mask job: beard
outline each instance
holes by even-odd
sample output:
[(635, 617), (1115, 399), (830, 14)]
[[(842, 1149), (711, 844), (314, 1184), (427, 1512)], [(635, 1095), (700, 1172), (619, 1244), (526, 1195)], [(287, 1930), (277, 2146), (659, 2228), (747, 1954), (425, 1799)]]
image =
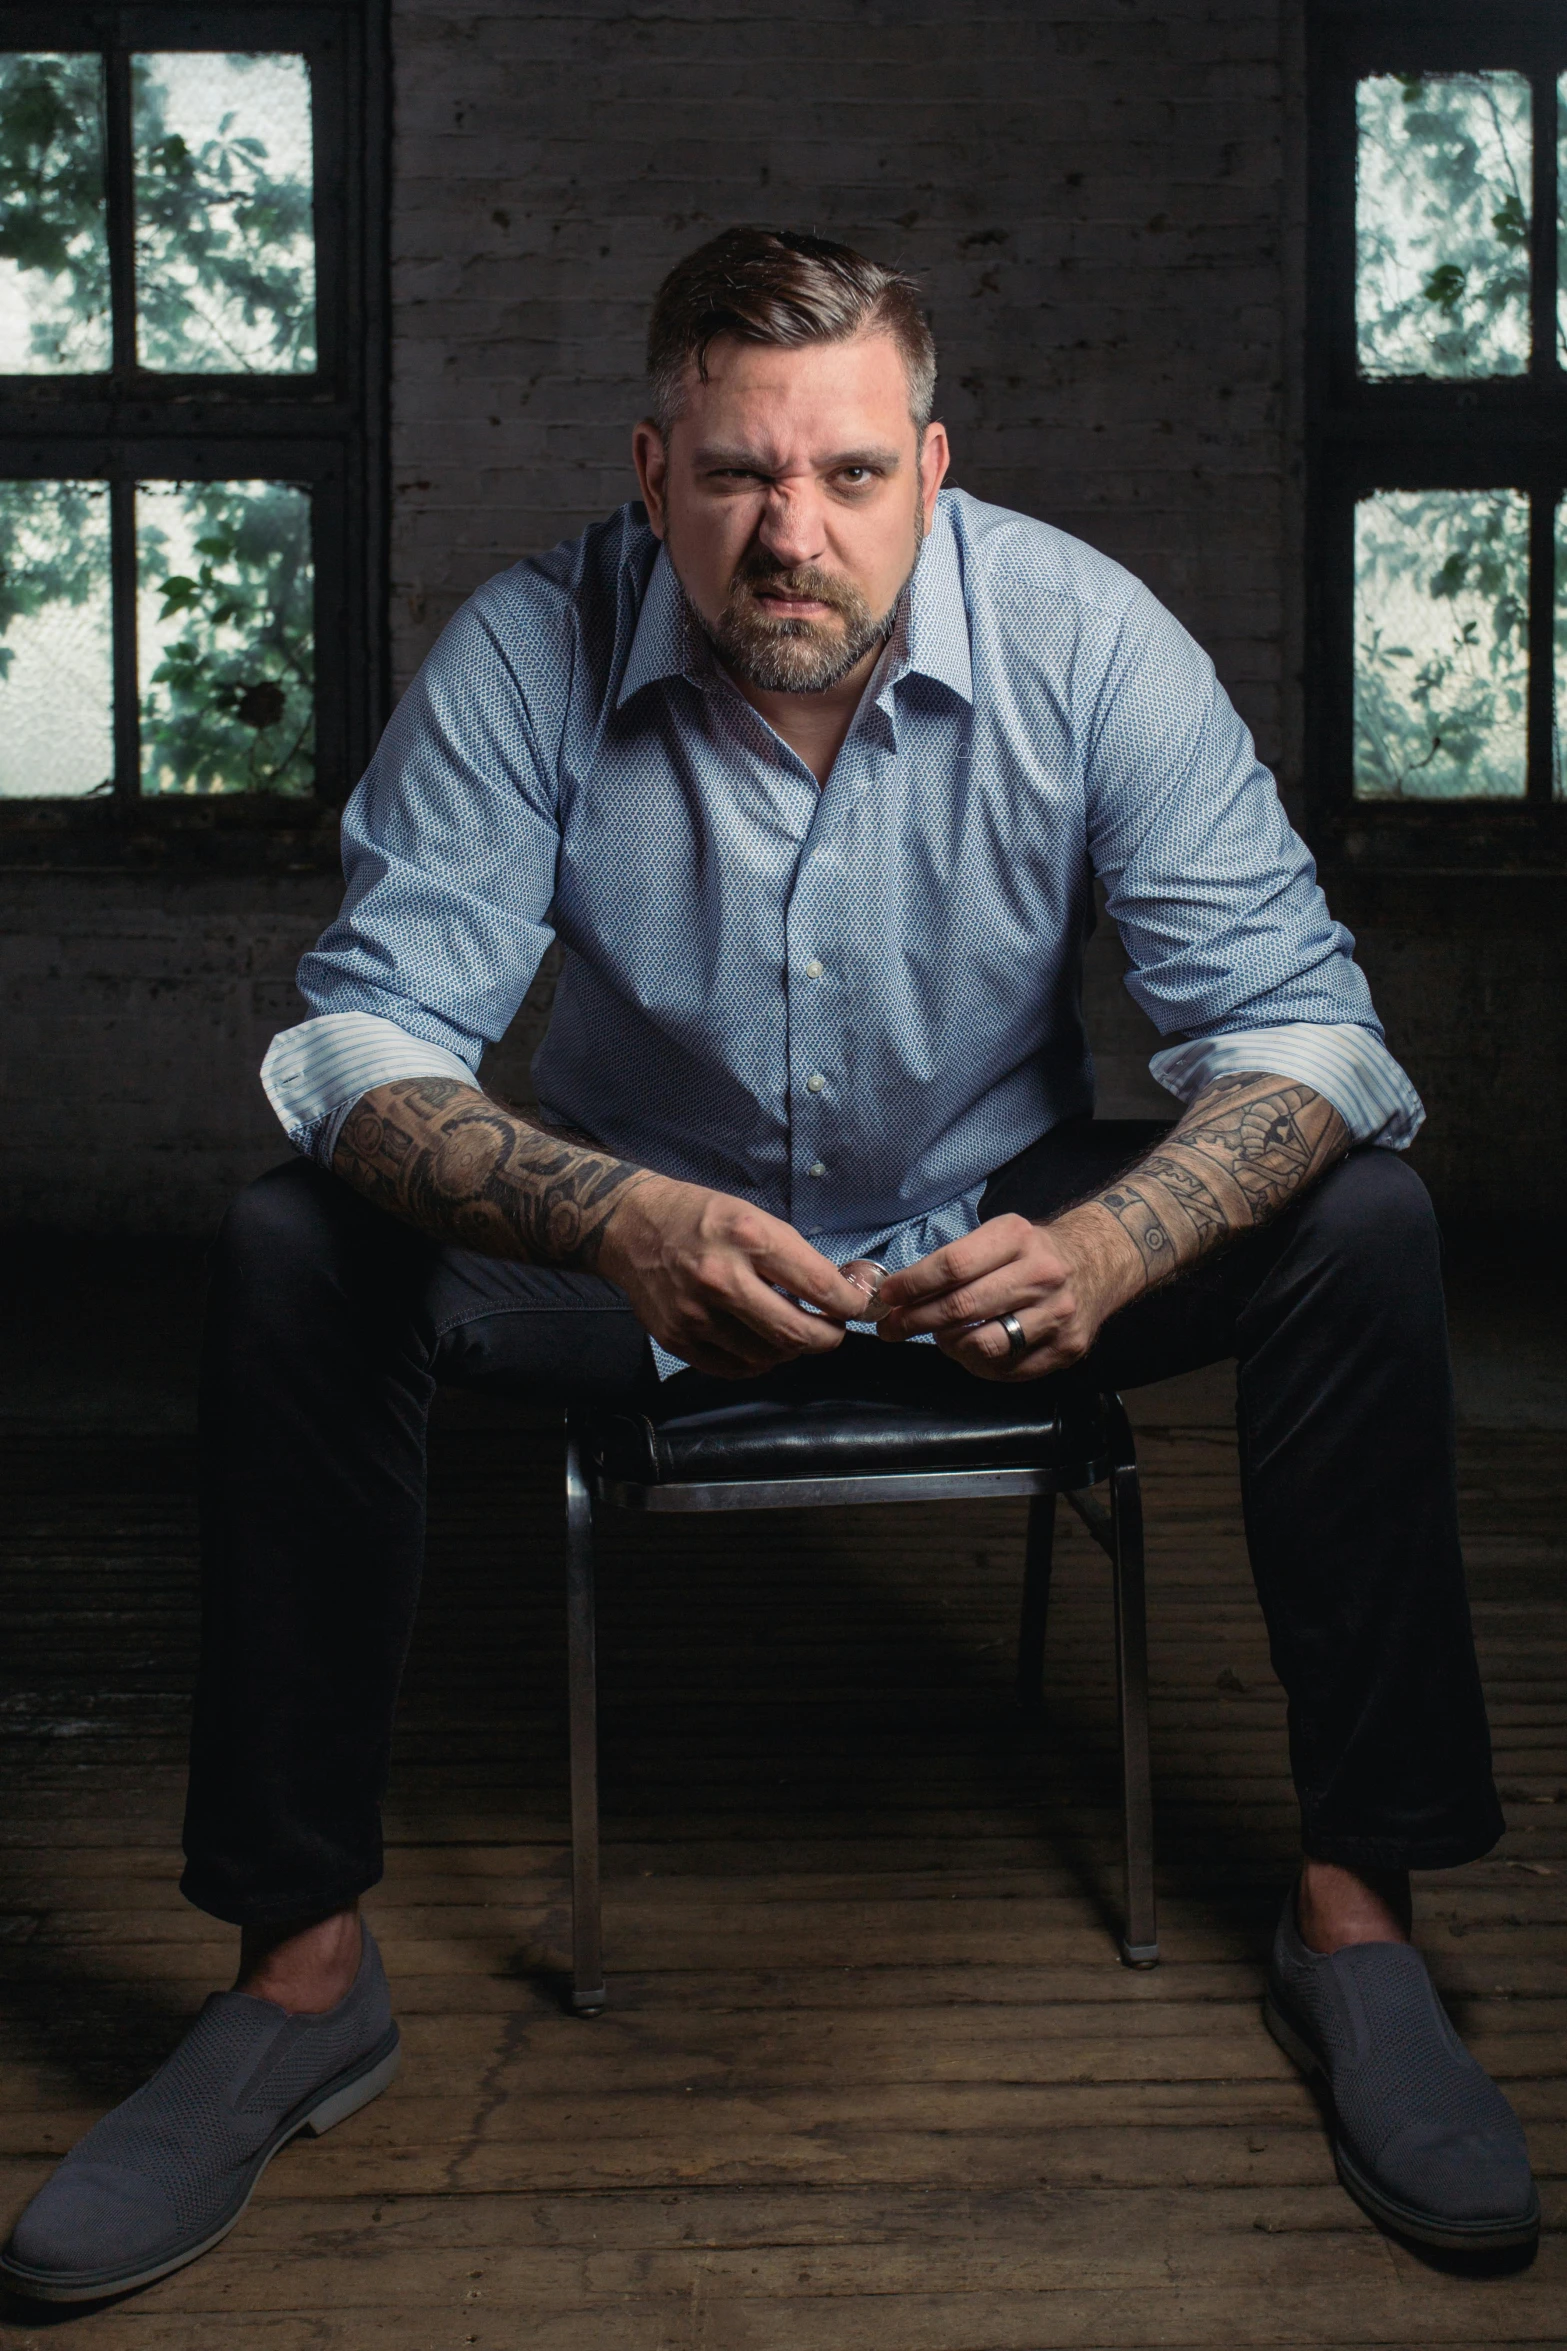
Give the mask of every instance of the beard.
[[(736, 680), (762, 692), (822, 693), (837, 685), (872, 651), (880, 648), (890, 637), (913, 564), (886, 612), (877, 616), (853, 582), (810, 565), (782, 569), (759, 544), (752, 544), (736, 569), (723, 611), (713, 623), (694, 615), (724, 665)], [(761, 596), (763, 591), (820, 601), (833, 617), (820, 619), (774, 616)], [(916, 560), (922, 532), (923, 510), (915, 506)]]

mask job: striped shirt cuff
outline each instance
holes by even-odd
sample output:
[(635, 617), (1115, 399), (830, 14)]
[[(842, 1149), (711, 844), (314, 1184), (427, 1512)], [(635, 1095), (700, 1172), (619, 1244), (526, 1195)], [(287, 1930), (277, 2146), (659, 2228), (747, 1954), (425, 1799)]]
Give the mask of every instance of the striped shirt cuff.
[(1345, 1122), (1353, 1141), (1406, 1150), (1424, 1122), (1425, 1110), (1404, 1071), (1374, 1034), (1360, 1026), (1294, 1023), (1192, 1041), (1154, 1054), (1148, 1066), (1156, 1081), (1185, 1103), (1211, 1083), (1222, 1076), (1255, 1071), (1290, 1078), (1308, 1085), (1330, 1102)]
[(476, 1087), (476, 1073), (454, 1052), (409, 1035), (384, 1017), (363, 1013), (320, 1015), (275, 1036), (261, 1067), (261, 1081), (271, 1106), (296, 1149), (329, 1167), (342, 1125), (356, 1102), (370, 1089), (411, 1077), (447, 1076)]

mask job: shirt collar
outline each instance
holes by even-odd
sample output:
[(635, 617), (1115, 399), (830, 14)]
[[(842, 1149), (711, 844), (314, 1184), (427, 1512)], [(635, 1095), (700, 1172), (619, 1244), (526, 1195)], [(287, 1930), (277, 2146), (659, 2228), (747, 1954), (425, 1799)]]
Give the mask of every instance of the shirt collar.
[[(903, 676), (916, 674), (931, 678), (972, 704), (973, 692), (969, 627), (955, 537), (945, 500), (940, 498), (901, 611), (877, 700), (882, 700)], [(691, 617), (666, 547), (661, 544), (640, 608), (617, 700), (617, 709), (649, 683), (676, 676), (702, 678), (708, 667), (708, 647)]]
[(889, 687), (905, 674), (919, 674), (947, 687), (965, 701), (973, 702), (970, 632), (959, 558), (950, 514), (944, 494), (939, 497), (931, 528), (922, 546), (900, 621), (901, 640), (886, 682)]
[(618, 709), (651, 682), (691, 673), (699, 654), (692, 622), (666, 548), (661, 543), (641, 604), (617, 700)]

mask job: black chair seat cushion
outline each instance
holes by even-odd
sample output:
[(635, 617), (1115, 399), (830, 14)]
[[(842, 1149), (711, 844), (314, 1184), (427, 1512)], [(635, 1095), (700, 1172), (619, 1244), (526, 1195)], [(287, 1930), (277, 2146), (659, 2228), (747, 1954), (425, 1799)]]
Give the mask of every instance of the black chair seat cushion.
[(1105, 1454), (1106, 1436), (1102, 1401), (1093, 1389), (1068, 1377), (1021, 1383), (995, 1383), (975, 1378), (926, 1345), (893, 1346), (853, 1333), (831, 1355), (799, 1360), (753, 1382), (724, 1381), (689, 1370), (674, 1376), (640, 1409), (600, 1421), (590, 1443), (599, 1473), (613, 1481), (640, 1484), (692, 1484), (1004, 1468), (1081, 1468), (1086, 1481)]

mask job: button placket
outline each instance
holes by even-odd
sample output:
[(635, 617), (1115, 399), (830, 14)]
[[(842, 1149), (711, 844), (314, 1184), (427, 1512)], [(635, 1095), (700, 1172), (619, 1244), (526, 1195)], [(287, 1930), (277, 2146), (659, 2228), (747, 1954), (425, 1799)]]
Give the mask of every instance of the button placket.
[(833, 924), (843, 891), (835, 870), (843, 864), (844, 813), (860, 779), (852, 752), (846, 768), (841, 761), (821, 796), (810, 837), (802, 852), (785, 916), (786, 983), (789, 1002), (789, 1072), (791, 1185), (803, 1229), (814, 1235), (823, 1230), (824, 1192), (834, 1160), (826, 1157), (833, 1138), (821, 1115), (830, 1111), (837, 1045), (828, 1025), (834, 963)]

